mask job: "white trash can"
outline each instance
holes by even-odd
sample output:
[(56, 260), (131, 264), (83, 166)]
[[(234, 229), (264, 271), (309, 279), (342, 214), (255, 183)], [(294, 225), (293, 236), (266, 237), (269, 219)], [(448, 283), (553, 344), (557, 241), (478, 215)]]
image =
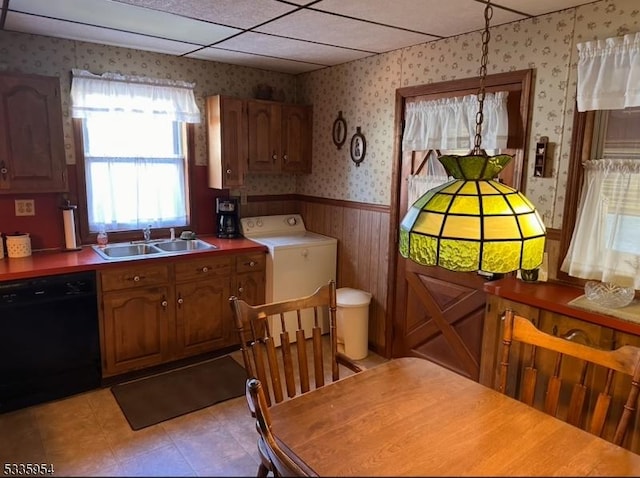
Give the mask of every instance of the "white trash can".
[(340, 288), (336, 290), (337, 313), (337, 333), (338, 351), (355, 360), (364, 359), (368, 354), (368, 328), (369, 306), (372, 297), (371, 293), (356, 289), (348, 288)]

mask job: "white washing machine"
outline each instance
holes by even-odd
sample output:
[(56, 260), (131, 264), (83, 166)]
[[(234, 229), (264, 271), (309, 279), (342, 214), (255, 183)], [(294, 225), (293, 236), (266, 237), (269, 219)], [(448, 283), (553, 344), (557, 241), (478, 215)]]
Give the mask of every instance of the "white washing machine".
[[(266, 302), (280, 301), (310, 295), (319, 287), (336, 278), (337, 250), (337, 239), (306, 230), (302, 217), (298, 214), (289, 214), (285, 215), (263, 216), (241, 218), (241, 232), (247, 238), (264, 245), (268, 248), (266, 267)], [(310, 337), (313, 326), (313, 318), (312, 311), (303, 315), (303, 326), (305, 330), (305, 336)], [(276, 345), (280, 344), (281, 327), (278, 320), (271, 320), (271, 329)], [(322, 316), (322, 333), (329, 333), (329, 321), (328, 310)], [(293, 314), (284, 320), (294, 321), (298, 318)], [(295, 341), (295, 336), (290, 337), (290, 341)]]

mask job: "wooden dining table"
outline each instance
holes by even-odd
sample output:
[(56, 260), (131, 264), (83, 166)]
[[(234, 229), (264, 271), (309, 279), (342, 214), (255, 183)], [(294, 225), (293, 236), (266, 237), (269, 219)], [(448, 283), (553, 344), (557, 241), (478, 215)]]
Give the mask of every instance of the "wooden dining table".
[(419, 358), (398, 358), (271, 407), (272, 429), (278, 443), (304, 470), (320, 476), (535, 476), (640, 476), (640, 456), (427, 360)]

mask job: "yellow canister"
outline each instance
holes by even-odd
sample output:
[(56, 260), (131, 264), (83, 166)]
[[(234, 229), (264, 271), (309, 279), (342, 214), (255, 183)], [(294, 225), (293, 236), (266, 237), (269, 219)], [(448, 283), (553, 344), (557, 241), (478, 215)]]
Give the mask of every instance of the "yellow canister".
[(9, 258), (15, 258), (26, 257), (31, 256), (31, 241), (28, 233), (19, 233), (15, 234), (6, 236), (6, 242), (7, 254)]

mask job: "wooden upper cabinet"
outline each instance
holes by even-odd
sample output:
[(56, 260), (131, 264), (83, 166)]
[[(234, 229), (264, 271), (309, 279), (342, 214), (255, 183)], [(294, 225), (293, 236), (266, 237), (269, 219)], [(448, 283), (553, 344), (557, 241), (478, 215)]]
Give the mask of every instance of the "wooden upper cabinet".
[(67, 180), (59, 78), (55, 77), (9, 73), (0, 73), (0, 193), (67, 192)]
[(209, 187), (218, 189), (238, 187), (243, 185), (244, 176), (247, 157), (247, 139), (245, 105), (244, 100), (220, 96), (213, 96), (207, 98), (209, 181)]
[(248, 128), (249, 142), (248, 171), (257, 172), (311, 173), (312, 146), (311, 144), (312, 107), (307, 105), (297, 105), (255, 100), (250, 100), (248, 104)]
[(268, 102), (258, 101), (248, 101), (248, 125), (249, 145), (248, 168), (249, 172), (277, 172), (281, 170), (282, 157), (280, 141), (280, 128), (281, 109), (280, 105)]
[(281, 168), (283, 172), (302, 173), (311, 173), (312, 141), (312, 107), (303, 105), (282, 105), (281, 123), (282, 127), (281, 133), (282, 157), (282, 164)]
[(209, 176), (209, 187), (218, 189), (243, 187), (245, 173), (310, 173), (312, 153), (312, 106), (288, 104), (263, 100), (247, 100), (218, 96), (207, 97)]

